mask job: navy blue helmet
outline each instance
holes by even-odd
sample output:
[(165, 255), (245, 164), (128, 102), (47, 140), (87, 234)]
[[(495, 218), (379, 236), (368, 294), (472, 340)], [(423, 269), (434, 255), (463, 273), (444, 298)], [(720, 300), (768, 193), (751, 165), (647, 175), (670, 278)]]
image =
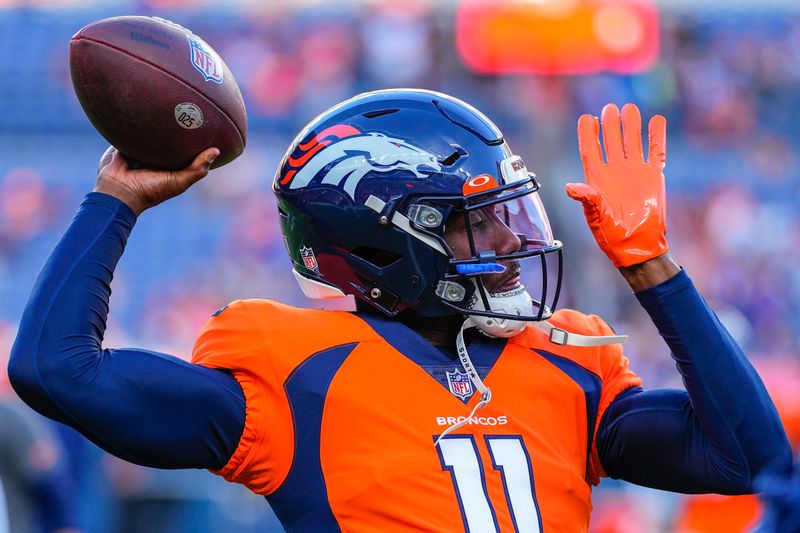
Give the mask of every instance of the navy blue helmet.
[[(273, 188), (277, 197), (284, 240), (293, 263), (295, 275), (307, 297), (326, 298), (351, 294), (392, 317), (408, 307), (426, 318), (462, 313), (493, 322), (543, 320), (551, 315), (557, 301), (561, 280), (561, 243), (553, 239), (551, 229), (537, 193), (539, 185), (520, 157), (513, 154), (496, 126), (475, 108), (451, 96), (426, 90), (398, 89), (363, 93), (328, 110), (311, 121), (291, 143), (275, 175)], [(487, 275), (505, 270), (528, 258), (535, 259), (542, 279), (534, 299), (522, 288), (529, 305), (519, 305), (518, 288), (506, 294), (489, 293), (483, 281)], [(520, 240), (517, 249), (501, 254), (491, 249), (482, 250), (473, 237), (478, 212), (490, 208)], [(456, 217), (463, 217), (471, 254), (456, 258), (445, 238), (445, 226)], [(548, 272), (546, 255), (555, 252), (555, 272)]]

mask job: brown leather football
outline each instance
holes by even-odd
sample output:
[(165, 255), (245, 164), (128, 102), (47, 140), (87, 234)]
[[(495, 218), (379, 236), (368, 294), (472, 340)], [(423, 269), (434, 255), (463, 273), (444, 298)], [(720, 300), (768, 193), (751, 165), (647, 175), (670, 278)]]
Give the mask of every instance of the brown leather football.
[(210, 46), (186, 28), (161, 18), (137, 16), (122, 16), (97, 21), (81, 29), (70, 41), (70, 66), (73, 85), (83, 109), (100, 134), (128, 158), (142, 165), (168, 169), (180, 169), (190, 164), (196, 155), (208, 147), (217, 147), (222, 151), (211, 167), (221, 167), (241, 154), (246, 144), (247, 130), (246, 112), (240, 90), (228, 67)]

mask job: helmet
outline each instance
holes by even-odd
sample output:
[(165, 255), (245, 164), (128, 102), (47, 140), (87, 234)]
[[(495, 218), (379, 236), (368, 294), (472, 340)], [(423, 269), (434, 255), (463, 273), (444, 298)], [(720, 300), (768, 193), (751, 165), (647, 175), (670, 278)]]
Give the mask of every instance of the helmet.
[[(539, 185), (519, 156), (513, 155), (499, 130), (488, 118), (467, 103), (442, 93), (412, 89), (392, 89), (361, 94), (329, 109), (311, 121), (291, 143), (275, 175), (273, 189), (277, 197), (282, 230), (295, 275), (304, 293), (312, 299), (351, 295), (392, 317), (407, 308), (425, 317), (437, 317), (459, 313), (474, 317), (483, 331), (504, 336), (520, 331), (527, 321), (549, 318), (557, 301), (561, 280), (561, 243), (553, 239), (549, 223), (538, 196)], [(483, 280), (527, 258), (538, 259), (542, 282), (536, 299), (519, 285), (504, 293), (490, 293)], [(501, 254), (476, 244), (474, 214), (490, 208), (519, 239), (516, 249)], [(445, 236), (447, 223), (461, 216), (471, 252), (457, 258)], [(555, 252), (556, 272), (549, 272), (546, 255)]]

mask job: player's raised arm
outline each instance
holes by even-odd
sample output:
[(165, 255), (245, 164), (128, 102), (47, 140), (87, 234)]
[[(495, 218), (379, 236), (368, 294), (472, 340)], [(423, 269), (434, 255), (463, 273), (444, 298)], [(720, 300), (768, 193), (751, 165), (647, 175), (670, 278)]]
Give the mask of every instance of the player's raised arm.
[(236, 447), (244, 426), (245, 408), (242, 390), (230, 374), (190, 364), (172, 356), (138, 349), (106, 349), (102, 347), (114, 271), (139, 212), (179, 194), (208, 173), (208, 169), (218, 151), (214, 148), (203, 151), (189, 167), (179, 171), (131, 170), (123, 157), (111, 150), (101, 160), (96, 189), (86, 197), (74, 219), (42, 269), (23, 315), (9, 363), (9, 378), (18, 395), (40, 413), (70, 425), (107, 451), (131, 462), (165, 468), (219, 468), (227, 462)]
[[(659, 115), (650, 119), (648, 158), (643, 157), (641, 142), (641, 117), (635, 105), (626, 104), (621, 112), (611, 103), (603, 109), (600, 125), (594, 116), (581, 116), (578, 125), (579, 147), (587, 182), (567, 185), (567, 194), (582, 203), (587, 222), (599, 246), (623, 275), (671, 349), (687, 391), (632, 391), (618, 397), (606, 411), (596, 436), (601, 462), (609, 475), (637, 483), (675, 491), (739, 493), (751, 491), (758, 472), (785, 467), (791, 460), (790, 447), (774, 406), (761, 381), (743, 353), (672, 257), (666, 242), (666, 198), (663, 172), (666, 155), (666, 120)], [(605, 155), (603, 160), (599, 132), (601, 124)]]

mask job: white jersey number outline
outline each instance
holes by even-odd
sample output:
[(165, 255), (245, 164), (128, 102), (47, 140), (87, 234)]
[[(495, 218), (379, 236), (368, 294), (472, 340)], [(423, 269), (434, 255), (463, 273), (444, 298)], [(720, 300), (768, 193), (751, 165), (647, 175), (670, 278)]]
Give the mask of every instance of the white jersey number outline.
[[(438, 448), (442, 469), (450, 472), (466, 530), (471, 533), (499, 532), (495, 510), (489, 499), (486, 482), (486, 476), (475, 439), (473, 435), (448, 435), (439, 442)], [(542, 529), (539, 507), (536, 500), (531, 461), (520, 435), (486, 435), (485, 439), (494, 470), (500, 471), (507, 503), (516, 533), (541, 533)]]

